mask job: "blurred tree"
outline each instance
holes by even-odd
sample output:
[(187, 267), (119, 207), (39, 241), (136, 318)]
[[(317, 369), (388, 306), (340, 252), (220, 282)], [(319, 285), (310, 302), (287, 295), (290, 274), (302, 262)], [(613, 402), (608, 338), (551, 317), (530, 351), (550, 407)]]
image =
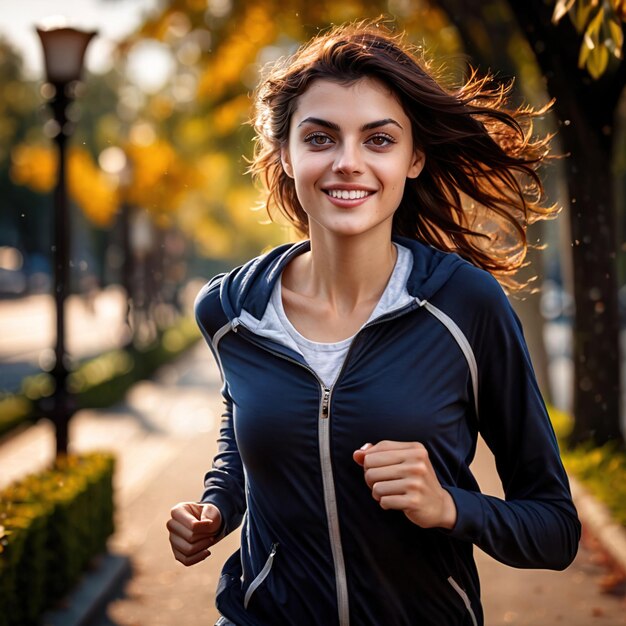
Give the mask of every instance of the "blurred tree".
[[(620, 423), (619, 313), (617, 299), (617, 243), (616, 239), (617, 209), (615, 205), (612, 160), (615, 149), (614, 132), (619, 101), (626, 84), (626, 65), (620, 63), (623, 38), (624, 2), (620, 0), (600, 3), (595, 0), (560, 1), (555, 4), (539, 0), (529, 0), (523, 3), (470, 0), (441, 0), (439, 4), (444, 7), (468, 44), (478, 50), (487, 38), (498, 37), (499, 22), (484, 18), (502, 12), (503, 7), (512, 14), (531, 47), (544, 77), (549, 94), (555, 98), (554, 110), (561, 123), (559, 138), (566, 158), (565, 169), (569, 192), (576, 316), (574, 326), (574, 405), (575, 427), (570, 439), (572, 444), (588, 440), (600, 445), (608, 441), (623, 442)], [(582, 44), (574, 26), (562, 18), (567, 12), (578, 29), (585, 32)]]
[(132, 57), (133, 51), (151, 41), (166, 44), (175, 65), (169, 81), (157, 92), (144, 94), (146, 102), (131, 125), (129, 135), (131, 141), (148, 127), (165, 139), (186, 163), (193, 163), (198, 171), (190, 192), (180, 196), (175, 218), (181, 230), (194, 238), (203, 253), (232, 260), (248, 257), (260, 249), (280, 242), (294, 235), (284, 224), (258, 226), (269, 221), (264, 213), (251, 211), (259, 198), (248, 177), (243, 175), (246, 167), (245, 157), (251, 154), (253, 134), (246, 122), (250, 115), (250, 91), (255, 87), (264, 65), (295, 50), (297, 45), (331, 23), (366, 17), (377, 17), (384, 12), (394, 16), (397, 26), (410, 32), (415, 41), (435, 48), (438, 56), (456, 56), (461, 50), (458, 39), (442, 11), (424, 2), (418, 5), (405, 0), (354, 0), (338, 3), (330, 0), (308, 3), (298, 0), (259, 0), (252, 2), (240, 0), (170, 0), (161, 13), (149, 21), (121, 47), (124, 58)]
[(16, 187), (9, 178), (10, 147), (16, 143), (24, 140), (35, 125), (40, 126), (37, 114), (40, 102), (35, 85), (21, 79), (22, 63), (19, 54), (5, 41), (0, 38), (0, 228), (0, 245), (19, 246), (25, 255), (28, 264), (30, 254), (42, 249), (44, 245), (41, 229), (36, 228), (37, 224), (47, 224), (48, 206), (43, 197), (25, 188)]
[(563, 147), (568, 156), (566, 170), (570, 193), (570, 211), (573, 252), (575, 315), (574, 336), (574, 404), (575, 424), (570, 443), (591, 440), (600, 445), (608, 441), (624, 442), (620, 427), (620, 393), (619, 314), (617, 296), (617, 209), (614, 192), (613, 167), (618, 106), (626, 85), (626, 65), (620, 62), (626, 9), (623, 0), (612, 0), (602, 3), (589, 0), (568, 2), (569, 8), (558, 2), (555, 20), (568, 12), (579, 31), (584, 31), (581, 51), (577, 54), (580, 39), (569, 20), (559, 20), (555, 26), (551, 9), (539, 0), (530, 0), (523, 11), (517, 3), (511, 3), (519, 23), (530, 41), (546, 79), (549, 91), (556, 98), (555, 111), (564, 124), (561, 131)]
[(5, 164), (9, 156), (9, 148), (15, 140), (24, 136), (28, 129), (30, 123), (33, 123), (36, 111), (38, 107), (37, 95), (33, 85), (23, 81), (21, 77), (22, 65), (21, 59), (17, 52), (6, 42), (0, 38), (0, 164)]
[[(142, 140), (132, 143), (126, 133), (128, 125), (123, 122), (130, 114), (132, 95), (124, 91), (124, 81), (115, 68), (104, 75), (88, 75), (80, 88), (79, 97), (71, 105), (68, 115), (77, 128), (68, 155), (68, 194), (88, 222), (82, 226), (90, 243), (81, 247), (81, 254), (95, 247), (96, 266), (92, 270), (104, 277), (102, 268), (109, 243), (102, 235), (111, 229), (119, 213), (121, 196), (147, 209), (161, 227), (167, 226), (186, 189), (197, 183), (197, 168), (185, 162), (166, 139), (158, 139), (154, 133), (146, 139), (146, 133), (136, 133)], [(19, 56), (12, 59), (0, 58), (0, 75), (10, 73), (0, 87), (8, 96), (0, 101), (0, 135), (5, 128), (6, 155), (0, 150), (0, 186), (5, 176), (10, 212), (2, 211), (9, 232), (16, 227), (21, 231), (14, 238), (13, 244), (48, 255), (50, 228), (41, 227), (51, 216), (50, 196), (55, 180), (57, 155), (47, 137), (51, 131), (44, 112), (39, 117), (33, 114), (43, 106), (43, 96), (37, 93), (37, 85), (23, 80), (20, 75)], [(101, 170), (98, 160), (103, 150), (112, 145), (123, 145), (132, 161), (136, 184), (122, 192), (119, 178)], [(27, 95), (33, 115), (27, 116), (28, 107), (23, 103)], [(37, 242), (29, 245), (29, 240), (36, 238)]]

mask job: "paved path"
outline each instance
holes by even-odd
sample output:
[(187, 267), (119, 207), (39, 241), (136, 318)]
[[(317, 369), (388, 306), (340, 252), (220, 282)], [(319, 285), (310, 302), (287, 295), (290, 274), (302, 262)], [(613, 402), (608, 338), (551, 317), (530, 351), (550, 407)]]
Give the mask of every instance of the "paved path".
[[(0, 300), (0, 391), (18, 392), (23, 378), (50, 367), (54, 360), (54, 347), (56, 338), (54, 301), (50, 295), (38, 294), (12, 300)], [(66, 341), (68, 353), (74, 359), (85, 358), (122, 345), (125, 340), (125, 297), (122, 289), (115, 285), (96, 293), (90, 298), (73, 295), (68, 298), (66, 308)]]
[[(91, 622), (92, 626), (171, 626), (190, 623), (211, 626), (217, 616), (213, 606), (214, 592), (221, 564), (236, 547), (237, 532), (218, 544), (207, 561), (188, 569), (175, 562), (170, 552), (165, 526), (170, 507), (178, 501), (196, 499), (201, 491), (203, 474), (212, 457), (221, 406), (218, 375), (207, 348), (201, 343), (178, 362), (161, 370), (157, 379), (139, 384), (132, 389), (125, 404), (112, 410), (78, 412), (72, 424), (71, 437), (75, 449), (105, 448), (115, 450), (120, 458), (116, 481), (118, 511), (117, 532), (109, 544), (113, 552), (131, 556), (133, 575), (118, 598), (112, 601), (100, 621)], [(564, 573), (516, 570), (500, 565), (480, 552), (477, 556), (482, 582), (487, 626), (527, 625), (610, 626), (626, 625), (626, 604), (623, 598), (602, 594), (598, 587), (603, 573), (592, 552), (583, 547), (574, 564)], [(0, 446), (0, 481), (7, 480), (37, 463), (46, 464), (53, 450), (52, 429), (43, 422)], [(474, 468), (484, 490), (497, 494), (498, 482), (488, 454), (481, 448)]]

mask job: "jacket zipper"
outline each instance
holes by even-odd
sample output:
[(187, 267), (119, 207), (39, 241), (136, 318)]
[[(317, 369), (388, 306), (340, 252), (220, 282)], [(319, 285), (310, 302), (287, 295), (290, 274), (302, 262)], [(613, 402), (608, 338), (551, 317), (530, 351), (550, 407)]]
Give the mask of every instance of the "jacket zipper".
[(257, 576), (253, 580), (247, 590), (244, 597), (244, 609), (246, 609), (253, 594), (268, 576), (272, 568), (274, 558), (277, 550), (278, 544), (274, 543), (271, 548), (271, 550), (263, 567)]
[(329, 403), (331, 390), (322, 385), (322, 401), (321, 418), (329, 418)]
[(253, 336), (245, 338), (278, 357), (298, 365), (311, 373), (318, 382), (321, 391), (318, 418), (318, 445), (328, 529), (335, 576), (339, 621), (340, 626), (349, 626), (349, 607), (344, 555), (341, 540), (330, 450), (330, 403), (332, 392), (332, 387), (327, 387), (311, 367), (273, 349), (253, 338), (255, 334), (237, 320), (232, 325), (233, 332), (238, 332), (239, 325)]
[(320, 407), (318, 434), (318, 441), (322, 479), (327, 520), (335, 573), (339, 626), (349, 626), (350, 616), (345, 563), (341, 539), (336, 496), (330, 449), (330, 401), (333, 387), (328, 388), (320, 380), (320, 385), (322, 393)]
[(318, 443), (327, 521), (335, 575), (339, 622), (339, 626), (349, 626), (350, 619), (349, 602), (345, 564), (339, 524), (336, 496), (330, 450), (330, 404), (334, 388), (343, 373), (358, 335), (365, 329), (371, 326), (391, 320), (401, 316), (417, 307), (413, 303), (393, 313), (381, 317), (367, 324), (357, 332), (351, 343), (341, 368), (333, 384), (328, 388), (313, 369), (301, 362), (277, 351), (273, 350), (265, 344), (256, 340), (254, 333), (238, 320), (233, 320), (232, 325), (233, 332), (237, 333), (239, 325), (251, 335), (246, 339), (278, 357), (298, 365), (311, 373), (318, 382), (321, 392), (319, 408), (318, 431)]
[(471, 605), (471, 602), (467, 594), (460, 586), (451, 575), (447, 580), (452, 587), (460, 597), (464, 604), (469, 614), (472, 621), (473, 626), (479, 626), (474, 612)]

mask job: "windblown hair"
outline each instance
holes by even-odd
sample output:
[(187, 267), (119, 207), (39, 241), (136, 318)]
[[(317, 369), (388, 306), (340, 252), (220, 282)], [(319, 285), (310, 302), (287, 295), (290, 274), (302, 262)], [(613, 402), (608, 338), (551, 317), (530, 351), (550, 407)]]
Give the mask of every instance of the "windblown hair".
[(536, 168), (548, 156), (550, 136), (533, 138), (533, 118), (544, 113), (550, 105), (536, 111), (530, 107), (508, 108), (512, 84), (497, 84), (490, 75), (480, 78), (473, 69), (467, 82), (458, 88), (448, 88), (439, 83), (418, 49), (406, 42), (403, 35), (393, 34), (380, 24), (360, 22), (336, 27), (317, 36), (291, 56), (275, 64), (257, 89), (253, 122), (258, 137), (250, 169), (254, 177), (262, 182), (267, 192), (265, 204), (270, 216), (278, 208), (302, 235), (308, 235), (308, 218), (297, 197), (294, 182), (284, 171), (281, 162), (281, 147), (288, 142), (290, 121), (298, 105), (298, 99), (314, 81), (323, 79), (349, 85), (365, 77), (379, 80), (397, 97), (410, 121), (415, 147), (425, 154), (425, 165), (417, 179), (407, 179), (403, 197), (393, 219), (393, 234), (417, 239), (442, 250), (454, 252), (496, 276), (504, 286), (513, 289), (520, 286), (512, 276), (523, 265), (527, 249), (526, 229), (528, 224), (556, 213), (556, 207), (543, 205), (543, 187)]

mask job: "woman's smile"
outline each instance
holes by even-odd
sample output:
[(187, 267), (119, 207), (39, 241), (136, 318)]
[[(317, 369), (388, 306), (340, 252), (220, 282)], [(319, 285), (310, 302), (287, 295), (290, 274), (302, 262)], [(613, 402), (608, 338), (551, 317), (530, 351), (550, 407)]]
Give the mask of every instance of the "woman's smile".
[(358, 206), (373, 196), (376, 192), (376, 190), (364, 188), (360, 186), (340, 185), (333, 186), (323, 189), (324, 193), (329, 197), (329, 201), (337, 207), (348, 208)]

